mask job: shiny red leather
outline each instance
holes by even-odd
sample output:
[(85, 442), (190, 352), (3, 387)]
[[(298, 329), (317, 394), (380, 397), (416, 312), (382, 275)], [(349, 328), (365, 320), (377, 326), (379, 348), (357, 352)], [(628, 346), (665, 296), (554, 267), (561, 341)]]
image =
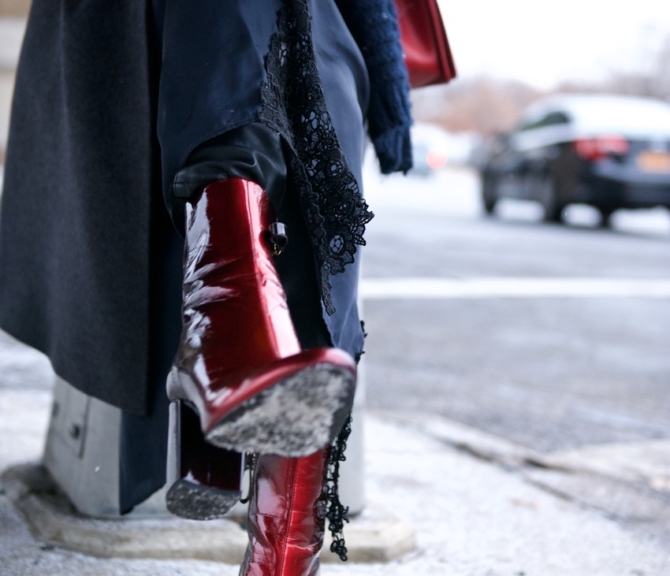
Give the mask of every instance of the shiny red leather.
[(456, 70), (440, 11), (436, 0), (395, 0), (401, 32), (401, 41), (410, 78), (410, 85), (415, 88), (448, 82), (456, 76)]
[(197, 200), (186, 204), (186, 246), (183, 297), (183, 331), (174, 366), (168, 379), (167, 392), (170, 400), (183, 399), (196, 407), (204, 434), (209, 433), (223, 417), (240, 404), (284, 378), (320, 362), (350, 367), (352, 373), (356, 369), (349, 355), (338, 349), (316, 349), (301, 351), (288, 309), (284, 292), (273, 262), (267, 232), (273, 220), (273, 212), (268, 196), (260, 186), (242, 179), (230, 179), (212, 183), (205, 188)]
[(317, 576), (319, 568), (318, 554), (323, 544), (324, 530), (324, 519), (319, 512), (319, 503), (322, 493), (325, 476), (327, 448), (307, 457), (292, 459), (266, 455), (259, 456), (255, 472), (254, 490), (249, 505), (247, 528), (249, 536), (249, 543), (240, 576)]

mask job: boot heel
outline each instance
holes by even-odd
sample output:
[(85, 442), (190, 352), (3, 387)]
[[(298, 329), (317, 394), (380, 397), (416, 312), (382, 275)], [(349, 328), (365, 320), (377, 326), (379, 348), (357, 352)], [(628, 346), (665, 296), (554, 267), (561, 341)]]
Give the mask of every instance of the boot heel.
[(207, 520), (221, 518), (242, 498), (242, 477), (244, 470), (244, 454), (216, 447), (205, 442), (200, 427), (199, 418), (183, 401), (177, 400), (170, 403), (167, 474), (168, 489), (166, 497), (167, 509), (175, 515), (194, 520)]

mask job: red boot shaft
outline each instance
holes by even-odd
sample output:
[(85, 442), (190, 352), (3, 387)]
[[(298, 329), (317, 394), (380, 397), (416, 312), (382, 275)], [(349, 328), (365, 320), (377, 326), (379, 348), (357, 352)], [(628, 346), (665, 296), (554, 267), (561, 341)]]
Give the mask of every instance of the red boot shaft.
[(282, 287), (273, 263), (267, 236), (272, 220), (272, 211), (267, 194), (258, 186), (250, 182), (237, 179), (212, 184), (205, 188), (196, 204), (186, 203), (187, 232), (183, 290), (184, 336), (177, 361), (185, 369), (203, 369), (202, 377), (208, 380), (213, 394), (225, 387), (225, 382), (250, 366), (260, 366), (300, 352), (300, 347), (293, 327)]
[(168, 379), (168, 396), (173, 400), (184, 400), (197, 410), (205, 438), (213, 444), (241, 452), (273, 453), (288, 456), (301, 456), (312, 453), (328, 444), (339, 430), (350, 409), (355, 385), (355, 363), (349, 355), (337, 349), (324, 348), (301, 351), (291, 320), (283, 290), (274, 265), (267, 236), (272, 219), (272, 210), (266, 193), (256, 184), (240, 179), (230, 179), (208, 185), (195, 202), (187, 204), (186, 245), (184, 280), (183, 333), (175, 364)]
[(260, 456), (256, 466), (254, 489), (250, 503), (247, 528), (250, 540), (240, 576), (315, 576), (319, 570), (319, 552), (323, 544), (324, 530), (324, 505), (322, 501), (326, 467), (327, 448), (307, 457), (290, 459), (273, 456)]

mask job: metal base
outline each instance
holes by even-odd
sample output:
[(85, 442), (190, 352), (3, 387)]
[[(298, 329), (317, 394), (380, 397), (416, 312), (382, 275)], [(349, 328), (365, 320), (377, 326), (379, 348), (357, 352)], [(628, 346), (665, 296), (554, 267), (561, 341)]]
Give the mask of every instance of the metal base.
[[(96, 518), (120, 518), (119, 493), (119, 437), (121, 422), (121, 411), (117, 408), (82, 393), (58, 377), (54, 386), (53, 408), (47, 435), (43, 461), (45, 467), (80, 514)], [(362, 362), (359, 366), (359, 383), (353, 411), (354, 424), (346, 452), (347, 460), (341, 465), (340, 493), (342, 502), (349, 507), (352, 515), (360, 513), (365, 505), (363, 479), (363, 418), (364, 390), (363, 367)], [(148, 517), (171, 517), (165, 506), (165, 490), (161, 490), (123, 517), (137, 518)], [(246, 509), (241, 505), (236, 505), (230, 514), (234, 516), (244, 515)]]
[[(47, 434), (43, 462), (46, 469), (81, 514), (97, 518), (121, 518), (119, 502), (119, 438), (122, 410), (82, 393), (57, 376), (54, 386), (52, 413)], [(137, 517), (169, 516), (164, 503), (164, 496), (160, 491), (136, 508), (130, 515)]]

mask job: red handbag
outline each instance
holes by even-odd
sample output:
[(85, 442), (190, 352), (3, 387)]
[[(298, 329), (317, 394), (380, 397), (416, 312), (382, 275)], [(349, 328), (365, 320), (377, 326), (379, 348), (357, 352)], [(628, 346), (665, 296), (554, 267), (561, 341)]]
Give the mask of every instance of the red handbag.
[(405, 61), (409, 74), (411, 88), (415, 88), (448, 82), (456, 76), (456, 71), (439, 8), (436, 0), (395, 0), (401, 32), (401, 41), (405, 56)]

